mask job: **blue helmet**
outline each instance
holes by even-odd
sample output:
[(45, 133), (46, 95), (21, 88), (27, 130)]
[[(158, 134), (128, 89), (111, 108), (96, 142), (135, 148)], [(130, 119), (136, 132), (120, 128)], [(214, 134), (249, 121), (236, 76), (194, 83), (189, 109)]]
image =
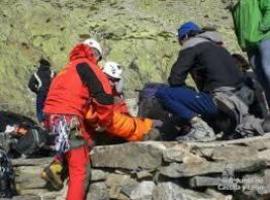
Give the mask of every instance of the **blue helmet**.
[(182, 39), (186, 37), (186, 34), (187, 36), (190, 32), (194, 31), (192, 32), (201, 32), (202, 30), (198, 25), (190, 21), (191, 22), (187, 22), (181, 25), (178, 29), (178, 34), (177, 34), (179, 39)]

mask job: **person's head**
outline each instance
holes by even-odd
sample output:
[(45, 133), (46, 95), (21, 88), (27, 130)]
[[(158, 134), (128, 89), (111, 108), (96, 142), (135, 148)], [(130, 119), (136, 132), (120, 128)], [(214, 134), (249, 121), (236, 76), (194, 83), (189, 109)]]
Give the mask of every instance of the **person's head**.
[(5, 133), (10, 134), (16, 136), (20, 136), (24, 135), (28, 132), (28, 128), (29, 129), (27, 125), (23, 124), (15, 124), (13, 125), (7, 125), (5, 132)]
[(22, 136), (26, 134), (29, 130), (29, 125), (25, 124), (26, 123), (22, 123), (20, 124), (16, 127), (15, 131), (18, 136)]
[(178, 34), (177, 32), (178, 40), (180, 44), (181, 45), (190, 38), (193, 37), (198, 34), (202, 32), (202, 30), (198, 25), (193, 22), (187, 22), (183, 24), (178, 28)]
[(123, 71), (121, 67), (118, 63), (110, 61), (106, 62), (102, 70), (103, 70), (103, 71), (111, 81), (120, 81), (118, 80), (122, 79), (122, 73)]
[(247, 71), (249, 68), (250, 70), (250, 65), (246, 59), (240, 54), (234, 53), (236, 54), (232, 54), (233, 60), (234, 58), (235, 63), (239, 68), (242, 72)]
[(49, 61), (43, 58), (40, 58), (39, 62), (40, 66), (40, 67), (47, 66), (45, 67), (50, 67), (51, 65)]
[(95, 56), (98, 62), (99, 61), (101, 60), (103, 56), (103, 52), (100, 44), (95, 40), (91, 38), (89, 39), (87, 39), (82, 43), (88, 45), (94, 52)]

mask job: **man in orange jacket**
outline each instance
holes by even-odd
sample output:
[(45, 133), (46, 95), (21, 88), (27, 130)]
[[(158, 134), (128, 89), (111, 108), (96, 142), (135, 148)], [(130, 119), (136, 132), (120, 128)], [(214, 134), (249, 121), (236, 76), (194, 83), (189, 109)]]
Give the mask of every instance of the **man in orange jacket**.
[[(122, 68), (117, 62), (107, 61), (102, 68), (102, 70), (109, 80), (110, 84), (112, 88), (114, 100), (113, 117), (111, 125), (110, 125), (105, 128), (100, 128), (108, 134), (114, 137), (115, 136), (125, 139), (128, 141), (139, 141), (143, 139), (144, 134), (149, 132), (151, 129), (153, 124), (153, 120), (148, 119), (144, 118), (138, 118), (130, 116), (128, 110), (123, 94), (123, 81), (122, 72), (123, 72)], [(87, 113), (86, 118), (87, 124), (91, 126), (95, 127), (99, 126), (98, 121), (98, 117), (93, 107), (90, 107)]]
[[(106, 128), (112, 127), (112, 122), (115, 121), (115, 115), (113, 112), (113, 96), (111, 87), (108, 79), (97, 64), (102, 57), (102, 50), (99, 44), (94, 39), (89, 39), (77, 45), (76, 45), (70, 53), (69, 62), (61, 72), (56, 76), (51, 85), (45, 104), (44, 111), (46, 115), (46, 125), (56, 136), (55, 147), (59, 155), (64, 155), (68, 168), (69, 181), (68, 186), (67, 200), (83, 200), (86, 196), (85, 192), (89, 182), (89, 168), (90, 170), (89, 147), (93, 145), (92, 135), (95, 131), (86, 127), (86, 122), (85, 117), (89, 106), (93, 108), (97, 117), (99, 125)], [(147, 132), (141, 130), (139, 137), (137, 132), (136, 138), (142, 138)], [(152, 120), (147, 120), (150, 128), (152, 127)], [(132, 134), (125, 137), (132, 139)]]

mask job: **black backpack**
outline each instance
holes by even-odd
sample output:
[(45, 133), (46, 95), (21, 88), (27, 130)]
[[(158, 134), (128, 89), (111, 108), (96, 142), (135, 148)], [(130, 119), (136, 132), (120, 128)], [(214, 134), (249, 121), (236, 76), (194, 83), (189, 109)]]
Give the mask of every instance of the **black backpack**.
[(6, 153), (3, 149), (0, 148), (0, 198), (12, 198), (12, 196), (16, 194), (15, 185), (15, 177), (11, 162), (10, 161)]

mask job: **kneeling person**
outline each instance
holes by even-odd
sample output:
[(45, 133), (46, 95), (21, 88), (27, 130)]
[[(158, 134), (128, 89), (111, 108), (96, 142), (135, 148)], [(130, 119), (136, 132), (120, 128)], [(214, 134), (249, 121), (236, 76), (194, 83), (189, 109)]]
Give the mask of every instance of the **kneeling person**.
[[(215, 90), (227, 88), (229, 90), (236, 90), (241, 85), (242, 81), (241, 73), (235, 64), (229, 52), (224, 48), (208, 38), (199, 26), (191, 22), (189, 22), (180, 26), (178, 30), (178, 42), (183, 46), (175, 63), (172, 67), (168, 81), (170, 86), (166, 87), (160, 88), (156, 95), (159, 100), (167, 109), (178, 117), (191, 123), (192, 129), (188, 134), (179, 138), (181, 140), (186, 140), (209, 141), (215, 139), (215, 134), (213, 130), (206, 122), (217, 115), (218, 110), (214, 102), (213, 97)], [(184, 86), (188, 73), (191, 74), (200, 92), (197, 92)]]

